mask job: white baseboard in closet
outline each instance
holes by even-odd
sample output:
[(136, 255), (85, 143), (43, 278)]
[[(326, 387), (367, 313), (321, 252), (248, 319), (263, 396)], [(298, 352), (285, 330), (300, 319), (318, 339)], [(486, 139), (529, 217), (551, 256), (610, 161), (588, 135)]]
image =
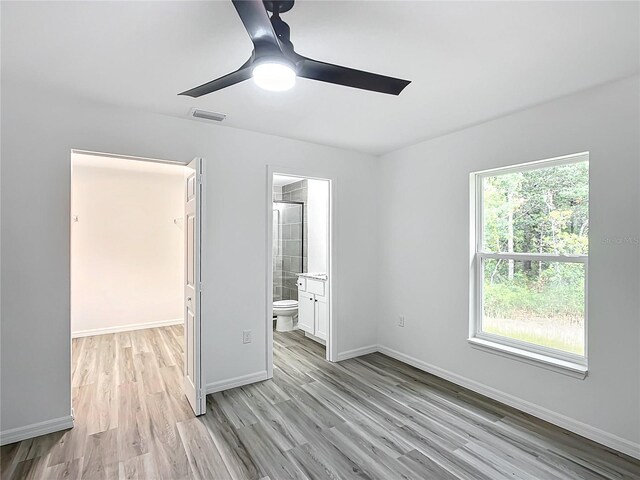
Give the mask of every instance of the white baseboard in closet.
[(72, 338), (75, 338), (99, 335), (115, 333), (138, 330), (152, 328), (162, 327), (174, 325), (183, 324), (183, 318), (178, 319), (173, 319), (161, 321), (127, 325), (86, 330), (72, 332)]

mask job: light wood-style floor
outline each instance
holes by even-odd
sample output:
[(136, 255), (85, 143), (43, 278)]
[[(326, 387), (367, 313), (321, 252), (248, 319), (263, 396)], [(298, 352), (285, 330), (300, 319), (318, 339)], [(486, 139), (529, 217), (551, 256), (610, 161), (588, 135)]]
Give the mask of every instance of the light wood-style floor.
[(2, 447), (2, 478), (169, 479), (279, 479), (298, 478), (327, 479), (553, 479), (640, 479), (640, 462), (377, 353), (335, 364), (325, 363), (323, 347), (305, 338), (300, 332), (274, 333), (274, 379), (212, 395), (207, 397), (207, 414), (195, 419), (182, 393), (182, 327), (169, 327), (74, 340), (73, 402), (76, 414), (76, 428)]

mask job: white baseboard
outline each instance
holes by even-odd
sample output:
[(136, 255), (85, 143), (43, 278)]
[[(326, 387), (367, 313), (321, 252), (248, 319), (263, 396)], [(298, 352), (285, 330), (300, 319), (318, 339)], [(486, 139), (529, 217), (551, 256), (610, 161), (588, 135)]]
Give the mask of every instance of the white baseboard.
[(361, 347), (356, 349), (350, 350), (344, 352), (338, 353), (337, 357), (337, 361), (341, 361), (357, 357), (376, 352), (378, 351), (378, 345), (368, 345), (370, 346)]
[(638, 444), (579, 421), (506, 393), (448, 371), (379, 344), (378, 351), (388, 356), (466, 388), (558, 426), (640, 460), (640, 444)]
[(127, 325), (86, 330), (72, 332), (72, 338), (76, 338), (99, 335), (146, 329), (151, 328), (155, 328), (181, 324), (185, 323), (182, 318), (178, 319), (174, 319), (152, 322)]
[(22, 427), (18, 427), (0, 432), (0, 445), (5, 445), (47, 434), (68, 429), (73, 427), (73, 419), (71, 415), (66, 416), (51, 420), (40, 422)]
[(228, 379), (207, 384), (206, 387), (206, 394), (209, 394), (234, 388), (257, 382), (263, 381), (267, 379), (267, 371), (261, 371)]

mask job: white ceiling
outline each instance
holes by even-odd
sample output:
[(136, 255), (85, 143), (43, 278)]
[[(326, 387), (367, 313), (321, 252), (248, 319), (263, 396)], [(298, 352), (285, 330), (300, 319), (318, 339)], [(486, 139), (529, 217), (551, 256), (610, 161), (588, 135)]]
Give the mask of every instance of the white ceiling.
[(273, 186), (275, 187), (279, 187), (293, 183), (303, 180), (301, 177), (294, 177), (282, 175), (274, 174), (273, 177)]
[(83, 153), (73, 153), (71, 158), (73, 167), (88, 167), (93, 168), (125, 170), (133, 172), (137, 172), (158, 173), (171, 175), (184, 176), (187, 169), (184, 165), (163, 163), (162, 161), (145, 160), (141, 159), (137, 160), (129, 158), (101, 155), (95, 155)]
[(322, 2), (298, 0), (293, 10), (282, 16), (290, 25), (297, 52), (316, 59), (413, 80), (398, 98), (299, 78), (294, 90), (281, 93), (264, 92), (249, 81), (195, 100), (175, 94), (235, 70), (250, 56), (251, 44), (230, 1), (202, 2), (2, 2), (2, 76), (42, 84), (103, 102), (184, 117), (192, 106), (229, 114), (224, 125), (378, 154), (455, 130), (567, 94), (637, 73), (640, 69), (639, 28), (639, 2), (404, 2), (360, 1)]

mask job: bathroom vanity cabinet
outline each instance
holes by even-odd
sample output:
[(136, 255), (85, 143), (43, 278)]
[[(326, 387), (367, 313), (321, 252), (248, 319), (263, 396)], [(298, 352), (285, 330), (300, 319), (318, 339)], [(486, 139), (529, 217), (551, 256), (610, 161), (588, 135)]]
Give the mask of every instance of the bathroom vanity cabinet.
[(327, 337), (329, 315), (327, 297), (328, 299), (328, 293), (325, 279), (299, 276), (298, 281), (298, 328), (319, 339), (326, 341)]

